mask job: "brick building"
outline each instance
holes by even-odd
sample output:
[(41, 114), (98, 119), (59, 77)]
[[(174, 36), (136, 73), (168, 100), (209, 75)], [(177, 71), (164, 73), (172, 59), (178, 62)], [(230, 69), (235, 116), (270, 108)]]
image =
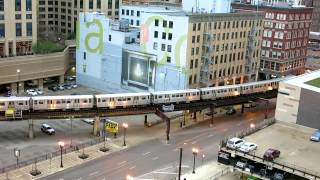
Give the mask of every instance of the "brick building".
[(310, 31), (316, 32), (320, 32), (320, 0), (304, 0), (303, 4), (304, 3), (307, 7), (311, 7), (315, 8), (313, 9), (312, 22), (311, 29)]
[(237, 3), (233, 3), (232, 8), (236, 11), (261, 11), (265, 13), (263, 40), (261, 46), (260, 77), (262, 79), (266, 79), (294, 74), (303, 74), (307, 55), (307, 48), (311, 23), (312, 12), (313, 8), (307, 7), (299, 7), (268, 5), (256, 5)]

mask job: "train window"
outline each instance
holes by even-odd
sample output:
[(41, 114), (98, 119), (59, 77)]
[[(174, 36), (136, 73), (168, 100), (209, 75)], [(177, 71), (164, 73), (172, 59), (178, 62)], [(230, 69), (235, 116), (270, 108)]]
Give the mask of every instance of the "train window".
[(19, 102), (18, 105), (24, 105), (23, 102)]
[(62, 102), (64, 105), (66, 101), (64, 100), (62, 100)]
[(143, 100), (144, 100), (147, 98), (145, 97), (140, 98)]
[(173, 94), (172, 96), (174, 99), (175, 95), (175, 94)]
[(118, 101), (122, 101), (123, 100), (119, 98)]
[(102, 102), (106, 102), (106, 99), (102, 99)]
[(159, 98), (162, 98), (162, 96), (159, 96)]
[(87, 103), (88, 102), (85, 98), (85, 100), (83, 100), (83, 103)]
[(180, 94), (180, 97), (183, 97), (183, 94)]
[(56, 101), (56, 104), (60, 104), (60, 101)]
[(101, 102), (101, 99), (100, 98), (96, 101)]
[(6, 103), (2, 102), (1, 101), (0, 106), (5, 106), (5, 104)]
[[(131, 98), (128, 98), (128, 101), (131, 101)], [(139, 97), (135, 97), (136, 101), (138, 98)]]
[(91, 99), (89, 99), (89, 103), (91, 103)]
[(156, 100), (157, 98), (157, 96), (153, 96), (155, 97)]
[(43, 104), (43, 101), (39, 101), (39, 104)]
[(67, 100), (67, 104), (70, 104), (72, 102), (69, 100)]
[(34, 104), (37, 105), (37, 101), (35, 99)]

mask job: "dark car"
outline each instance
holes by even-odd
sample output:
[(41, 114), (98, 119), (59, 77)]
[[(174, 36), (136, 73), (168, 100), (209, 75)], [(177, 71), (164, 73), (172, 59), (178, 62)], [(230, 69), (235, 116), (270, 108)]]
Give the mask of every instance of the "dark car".
[(285, 179), (285, 177), (286, 173), (284, 172), (275, 172), (272, 178), (272, 180), (281, 180)]
[(264, 154), (263, 159), (267, 161), (272, 161), (280, 156), (280, 151), (275, 149), (269, 148)]
[(234, 108), (230, 108), (226, 111), (226, 115), (232, 115), (236, 113), (236, 110)]
[(58, 89), (59, 88), (55, 85), (51, 86), (49, 86), (48, 89), (53, 91), (57, 91)]

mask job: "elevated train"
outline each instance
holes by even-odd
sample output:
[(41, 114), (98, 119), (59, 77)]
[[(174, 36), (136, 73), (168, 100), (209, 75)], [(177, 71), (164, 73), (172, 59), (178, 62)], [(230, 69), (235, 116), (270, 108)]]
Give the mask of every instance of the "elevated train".
[(138, 106), (145, 106), (153, 104), (165, 104), (188, 103), (195, 101), (206, 100), (211, 100), (227, 98), (238, 96), (245, 96), (250, 94), (263, 93), (276, 89), (278, 89), (279, 82), (284, 80), (287, 78), (280, 78), (271, 80), (234, 85), (193, 89), (166, 91), (156, 92), (134, 93), (111, 94), (91, 95), (76, 95), (54, 96), (21, 97), (0, 97), (0, 112), (4, 112), (9, 108), (25, 111), (64, 110), (77, 110), (95, 108), (106, 108), (110, 109), (117, 108), (122, 108)]

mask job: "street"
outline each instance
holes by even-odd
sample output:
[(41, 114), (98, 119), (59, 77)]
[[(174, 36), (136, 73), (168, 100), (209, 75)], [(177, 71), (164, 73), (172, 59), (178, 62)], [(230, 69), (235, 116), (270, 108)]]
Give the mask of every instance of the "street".
[[(216, 160), (220, 139), (225, 136), (230, 135), (242, 129), (249, 128), (251, 123), (256, 123), (263, 120), (264, 116), (264, 109), (261, 105), (256, 112), (246, 112), (242, 115), (238, 113), (232, 116), (224, 116), (215, 118), (213, 129), (208, 126), (209, 121), (200, 123), (194, 126), (177, 131), (171, 134), (171, 140), (169, 144), (167, 144), (163, 135), (155, 139), (152, 139), (126, 150), (115, 153), (110, 156), (104, 157), (96, 161), (92, 161), (82, 165), (61, 172), (45, 178), (50, 180), (59, 179), (69, 180), (76, 179), (101, 179), (124, 180), (128, 174), (134, 177), (140, 177), (137, 179), (171, 179), (176, 177), (179, 154), (179, 148), (183, 147), (183, 172), (191, 171), (192, 167), (193, 159), (191, 148), (195, 147), (199, 149), (199, 153), (196, 159), (196, 166), (211, 160)], [(269, 115), (274, 115), (271, 111)]]

